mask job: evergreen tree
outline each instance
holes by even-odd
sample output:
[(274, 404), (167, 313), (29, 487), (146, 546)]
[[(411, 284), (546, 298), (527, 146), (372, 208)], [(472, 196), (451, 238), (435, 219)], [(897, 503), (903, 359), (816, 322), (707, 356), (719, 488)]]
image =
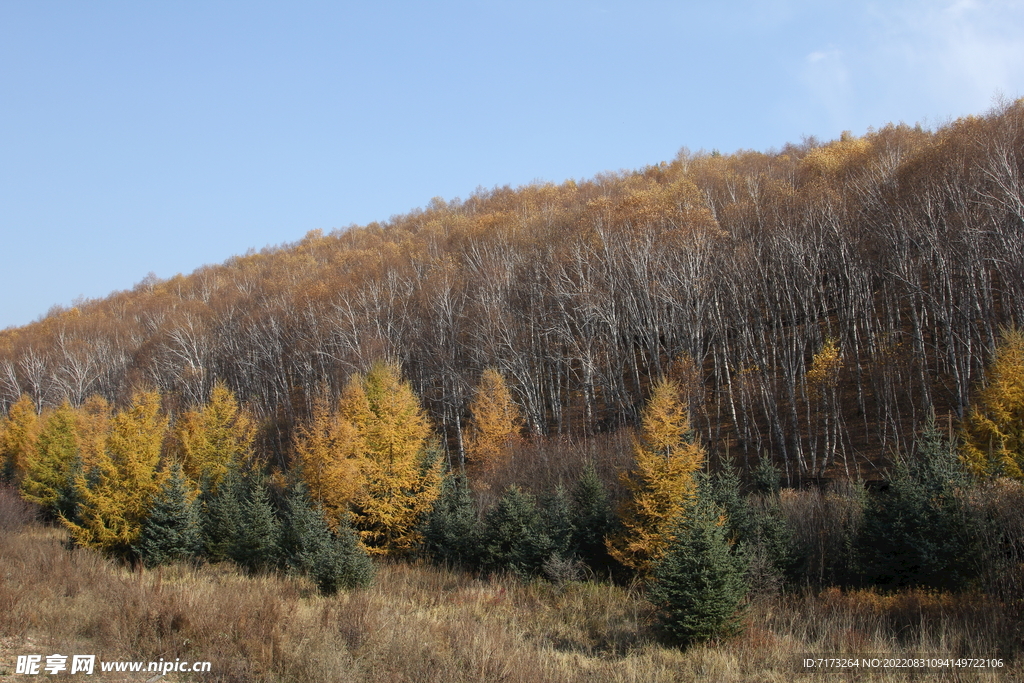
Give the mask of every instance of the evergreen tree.
[(980, 530), (963, 497), (970, 484), (970, 477), (956, 451), (938, 432), (932, 418), (921, 433), (916, 444), (916, 457), (897, 460), (886, 478), (887, 488), (873, 497), (866, 509), (860, 540), (861, 554), (868, 580), (885, 587), (924, 586), (947, 589), (962, 588), (977, 573), (980, 550), (978, 543)]
[(231, 549), (231, 557), (236, 563), (252, 573), (272, 568), (278, 564), (280, 557), (281, 525), (275, 513), (266, 484), (261, 476), (254, 474), (248, 478), (245, 495), (240, 504), (241, 521), (235, 541)]
[(480, 558), (479, 544), (480, 532), (477, 512), (465, 477), (460, 474), (449, 474), (443, 481), (441, 496), (436, 500), (427, 519), (423, 534), (425, 552), (430, 559), (436, 563), (473, 568), (478, 565)]
[[(699, 477), (705, 490), (709, 492), (712, 502), (723, 512), (727, 538), (747, 564), (748, 583), (764, 590), (777, 588), (794, 569), (793, 534), (778, 507), (777, 495), (770, 495), (757, 501), (760, 505), (752, 506), (749, 498), (741, 493), (741, 482), (737, 468), (731, 460), (723, 460), (719, 471), (709, 478)], [(779, 483), (770, 471), (763, 471), (762, 487), (772, 491), (772, 482)]]
[(744, 562), (728, 539), (720, 508), (715, 505), (708, 492), (702, 491), (691, 499), (685, 510), (674, 520), (665, 552), (654, 565), (653, 581), (649, 589), (649, 598), (658, 609), (660, 625), (668, 639), (683, 646), (733, 634), (740, 628), (740, 608), (746, 592)]
[(781, 473), (768, 456), (764, 455), (759, 460), (758, 464), (753, 473), (753, 483), (755, 492), (764, 495), (778, 495), (781, 487)]
[(622, 529), (608, 540), (608, 549), (613, 558), (644, 576), (648, 575), (652, 565), (663, 553), (668, 541), (668, 530), (673, 521), (683, 510), (694, 489), (694, 473), (700, 469), (705, 457), (703, 449), (689, 439), (689, 421), (681, 399), (679, 386), (671, 380), (661, 380), (653, 388), (651, 397), (643, 413), (641, 437), (634, 442), (635, 468), (623, 477), (624, 483), (631, 493), (622, 510)]
[(192, 495), (180, 463), (174, 463), (143, 523), (140, 535), (134, 546), (134, 550), (144, 564), (151, 567), (176, 561), (182, 561), (193, 557), (199, 553), (202, 545), (198, 504)]
[(721, 458), (719, 471), (714, 474), (706, 484), (710, 492), (714, 504), (723, 510), (730, 539), (734, 542), (745, 540), (749, 536), (751, 529), (751, 513), (746, 498), (742, 493), (739, 474), (733, 462), (729, 459)]
[(202, 542), (205, 555), (212, 563), (232, 559), (236, 554), (235, 549), (245, 521), (243, 514), (244, 485), (237, 467), (230, 467), (222, 478), (219, 484), (216, 488), (210, 480), (204, 480), (202, 488), (201, 520)]
[(490, 572), (511, 571), (524, 576), (536, 573), (551, 554), (552, 542), (546, 531), (546, 526), (540, 510), (533, 496), (514, 485), (505, 489), (497, 505), (486, 513), (481, 543), (481, 563), (484, 570)]
[(609, 496), (592, 463), (587, 463), (573, 490), (571, 507), (573, 535), (572, 545), (577, 555), (589, 566), (596, 571), (606, 570), (610, 567), (612, 560), (607, 550), (605, 539), (613, 532), (614, 516)]
[(281, 552), (285, 563), (290, 570), (310, 576), (323, 594), (329, 595), (343, 589), (365, 586), (371, 582), (374, 570), (372, 562), (348, 523), (343, 520), (334, 532), (329, 527), (322, 509), (310, 499), (304, 484), (300, 481), (292, 487), (286, 500), (282, 530)]
[(570, 498), (562, 485), (558, 484), (554, 491), (543, 497), (542, 505), (542, 513), (545, 524), (545, 533), (550, 540), (551, 545), (550, 552), (564, 558), (570, 558), (576, 554), (576, 548), (574, 542), (575, 530), (573, 524), (573, 517)]

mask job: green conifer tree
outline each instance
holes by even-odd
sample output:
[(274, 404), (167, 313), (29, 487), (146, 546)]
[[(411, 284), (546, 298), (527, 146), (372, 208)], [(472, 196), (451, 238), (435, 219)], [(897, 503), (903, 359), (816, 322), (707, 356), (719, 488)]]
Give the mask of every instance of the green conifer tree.
[(524, 576), (536, 573), (551, 554), (552, 542), (546, 531), (546, 525), (535, 499), (532, 495), (513, 485), (505, 489), (497, 505), (486, 513), (481, 543), (483, 570), (490, 572), (510, 571)]
[(443, 481), (441, 495), (435, 502), (426, 522), (423, 533), (425, 553), (435, 563), (457, 567), (474, 568), (478, 565), (480, 558), (479, 548), (480, 526), (476, 509), (465, 476), (458, 474), (449, 474)]
[(139, 538), (134, 546), (135, 551), (144, 564), (150, 567), (171, 562), (188, 560), (198, 554), (201, 548), (200, 522), (198, 504), (189, 491), (188, 484), (180, 464), (175, 463), (166, 477), (143, 524)]
[(240, 509), (242, 522), (239, 527), (239, 531), (231, 550), (231, 559), (251, 573), (270, 569), (276, 566), (280, 559), (281, 525), (275, 513), (266, 483), (261, 476), (254, 474), (248, 478), (246, 495), (241, 499)]
[(654, 566), (653, 581), (649, 589), (649, 598), (658, 609), (660, 625), (668, 639), (683, 646), (735, 634), (740, 629), (740, 608), (746, 592), (744, 563), (729, 540), (721, 509), (716, 506), (705, 487), (701, 487), (672, 526), (665, 553)]
[(244, 485), (237, 466), (227, 469), (216, 488), (211, 480), (204, 480), (201, 498), (201, 520), (202, 542), (205, 555), (210, 562), (217, 562), (232, 559), (244, 523), (242, 503), (245, 494)]
[(319, 590), (326, 595), (334, 594), (339, 590), (365, 586), (372, 581), (374, 570), (372, 562), (346, 519), (340, 521), (336, 531), (331, 531), (322, 508), (311, 500), (304, 483), (300, 481), (292, 486), (286, 500), (281, 537), (281, 552), (285, 565), (292, 571), (308, 575), (317, 585)]
[(924, 586), (947, 589), (962, 588), (976, 575), (981, 554), (978, 546), (979, 528), (966, 503), (965, 494), (971, 482), (970, 476), (956, 451), (938, 431), (932, 418), (926, 425), (916, 443), (916, 457), (897, 460), (887, 477), (887, 488), (874, 496), (867, 506), (860, 541), (861, 554), (867, 577), (871, 582), (884, 587)]
[(609, 496), (592, 463), (587, 463), (572, 492), (571, 510), (573, 533), (572, 544), (578, 557), (595, 571), (606, 571), (611, 567), (612, 559), (607, 550), (605, 539), (612, 534), (614, 527), (614, 515)]

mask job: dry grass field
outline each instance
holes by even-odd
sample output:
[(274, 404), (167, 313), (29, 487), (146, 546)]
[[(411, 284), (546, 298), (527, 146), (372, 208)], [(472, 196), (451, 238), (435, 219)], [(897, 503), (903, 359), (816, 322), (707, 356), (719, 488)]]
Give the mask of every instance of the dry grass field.
[[(660, 645), (652, 627), (652, 611), (639, 590), (587, 582), (522, 582), (512, 577), (488, 580), (421, 564), (382, 564), (372, 587), (323, 598), (303, 579), (270, 575), (249, 578), (230, 565), (177, 565), (155, 570), (132, 570), (84, 549), (67, 549), (64, 532), (20, 519), (16, 511), (0, 509), (0, 681), (37, 680), (41, 677), (14, 674), (17, 654), (86, 653), (104, 660), (174, 660), (211, 661), (212, 672), (152, 679), (153, 674), (96, 674), (86, 680), (138, 681), (323, 682), (515, 683), (740, 681), (1024, 681), (1024, 668), (1014, 659), (1021, 649), (1019, 627), (1004, 609), (981, 596), (914, 591), (885, 595), (872, 591), (805, 591), (762, 596), (747, 605), (745, 634), (734, 639), (682, 651)], [(1000, 671), (953, 669), (921, 673), (861, 669), (846, 675), (798, 672), (802, 656), (910, 656), (921, 654), (958, 656), (1002, 656), (1006, 666)]]

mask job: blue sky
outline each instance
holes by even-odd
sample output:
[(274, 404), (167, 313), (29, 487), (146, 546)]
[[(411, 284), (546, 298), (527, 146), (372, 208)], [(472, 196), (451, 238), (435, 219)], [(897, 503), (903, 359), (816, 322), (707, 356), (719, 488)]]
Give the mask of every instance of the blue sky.
[(312, 228), (328, 230), (387, 218), (427, 204), (434, 197), (466, 197), (478, 188), (580, 178), (672, 159), (680, 149), (766, 150), (813, 135), (824, 140), (897, 121), (930, 125), (990, 108), (996, 96), (1024, 97), (1024, 1), (961, 0), (864, 2), (823, 0), (690, 2), (549, 0), (434, 2), (76, 2), (0, 0), (0, 328), (30, 322), (54, 306), (129, 288), (151, 272), (166, 278), (249, 250), (297, 240)]

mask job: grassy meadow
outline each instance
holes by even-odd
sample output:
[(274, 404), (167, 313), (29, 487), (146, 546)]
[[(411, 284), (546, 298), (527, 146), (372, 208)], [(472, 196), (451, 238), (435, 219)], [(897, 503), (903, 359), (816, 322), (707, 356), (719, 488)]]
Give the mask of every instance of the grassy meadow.
[[(96, 654), (100, 660), (172, 660), (211, 661), (210, 674), (169, 674), (160, 681), (193, 680), (247, 683), (289, 681), (317, 683), (370, 682), (652, 682), (838, 681), (1006, 681), (1023, 679), (1019, 622), (1006, 608), (979, 594), (951, 594), (914, 590), (885, 594), (872, 590), (810, 589), (766, 593), (748, 599), (742, 636), (681, 651), (660, 644), (653, 626), (653, 611), (639, 589), (585, 581), (556, 582), (500, 577), (487, 579), (418, 563), (380, 563), (374, 585), (324, 598), (307, 579), (273, 574), (249, 577), (230, 565), (173, 565), (154, 570), (127, 567), (90, 550), (69, 547), (64, 531), (38, 524), (9, 488), (0, 497), (0, 681), (38, 680), (14, 673), (17, 654)], [(1002, 670), (951, 669), (928, 674), (862, 669), (853, 674), (798, 673), (802, 657), (851, 655), (911, 656), (931, 655), (1004, 657)], [(153, 674), (97, 674), (88, 680), (149, 680)]]

